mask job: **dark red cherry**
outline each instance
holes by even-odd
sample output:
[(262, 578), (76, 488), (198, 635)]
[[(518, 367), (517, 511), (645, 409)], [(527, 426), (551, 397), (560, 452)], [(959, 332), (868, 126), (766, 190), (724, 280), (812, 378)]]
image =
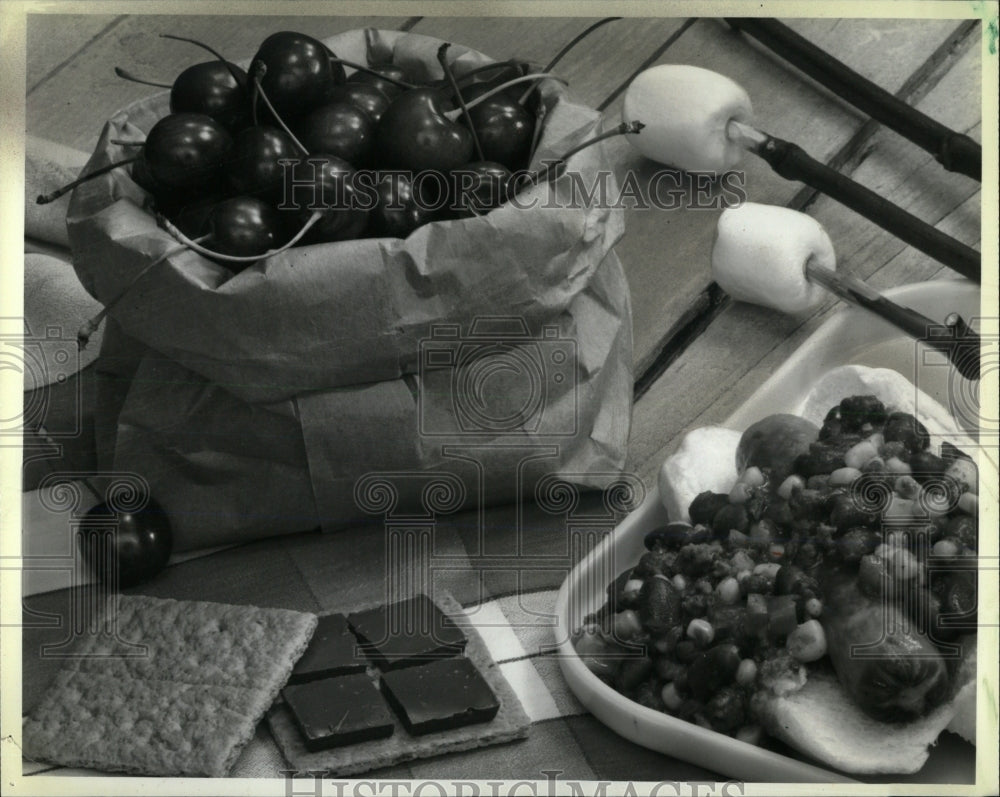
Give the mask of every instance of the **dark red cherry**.
[(190, 238), (196, 238), (201, 234), (209, 216), (216, 206), (228, 197), (220, 194), (213, 194), (208, 196), (200, 197), (177, 207), (169, 212), (169, 217), (173, 224), (183, 233)]
[(286, 177), (285, 196), (280, 209), (295, 209), (302, 224), (318, 210), (323, 214), (306, 235), (308, 243), (316, 243), (344, 240), (355, 237), (366, 227), (370, 204), (374, 205), (374, 197), (362, 197), (357, 190), (359, 175), (350, 163), (334, 155), (318, 154), (303, 159), (293, 167), (290, 175)]
[(371, 118), (376, 123), (390, 104), (390, 99), (380, 90), (372, 84), (348, 81), (347, 83), (334, 86), (327, 94), (326, 102), (349, 102), (364, 110)]
[(471, 134), (467, 128), (444, 115), (448, 102), (446, 93), (433, 89), (413, 89), (404, 92), (394, 99), (382, 116), (376, 128), (375, 150), (384, 164), (392, 168), (416, 171), (431, 170), (446, 173), (470, 160), (473, 152), (473, 142)]
[(377, 204), (372, 213), (371, 230), (373, 235), (381, 237), (394, 237), (405, 238), (415, 229), (441, 216), (433, 203), (420, 200), (408, 175), (398, 172), (391, 172), (381, 177), (376, 186)]
[(345, 79), (343, 67), (331, 60), (329, 49), (320, 41), (304, 34), (287, 31), (283, 31), (271, 35), (261, 44), (250, 65), (249, 72), (251, 79), (264, 67), (260, 82), (268, 99), (282, 117), (287, 119), (308, 112), (323, 99), (331, 84), (342, 83)]
[[(239, 196), (219, 202), (207, 216), (200, 234), (210, 236), (201, 244), (206, 248), (221, 254), (244, 257), (262, 255), (268, 251), (280, 247), (284, 241), (284, 225), (281, 216), (274, 207), (255, 197)], [(243, 270), (249, 263), (218, 262), (235, 272)]]
[(369, 162), (374, 142), (375, 123), (369, 115), (355, 104), (347, 101), (338, 101), (323, 105), (298, 120), (293, 131), (306, 150), (312, 153), (322, 153), (337, 156), (357, 167), (365, 165)]
[(182, 71), (172, 85), (170, 96), (170, 108), (173, 113), (187, 112), (204, 114), (212, 117), (232, 131), (246, 125), (250, 115), (249, 96), (247, 89), (248, 80), (246, 72), (236, 65), (215, 60), (208, 62), (196, 64)]
[(490, 161), (479, 161), (467, 164), (452, 172), (451, 177), (454, 192), (450, 210), (460, 217), (467, 217), (475, 215), (483, 215), (507, 201), (511, 172), (504, 165)]
[(405, 73), (400, 67), (390, 64), (379, 64), (371, 67), (378, 75), (374, 75), (368, 72), (356, 71), (347, 78), (347, 82), (351, 84), (365, 84), (375, 87), (391, 101), (402, 92), (403, 88), (390, 80), (386, 80), (379, 76), (383, 75), (394, 80), (408, 82), (408, 78)]
[[(481, 145), (484, 159), (500, 163), (513, 171), (527, 167), (536, 122), (535, 117), (521, 105), (513, 95), (504, 92), (485, 100), (471, 109), (469, 115)], [(469, 101), (489, 89), (477, 87), (467, 92), (463, 92), (463, 97)], [(458, 120), (464, 124), (469, 124), (464, 114)]]
[(143, 154), (149, 173), (154, 180), (168, 189), (193, 188), (205, 185), (218, 178), (223, 164), (231, 155), (233, 147), (233, 138), (221, 124), (207, 115), (190, 113), (178, 113), (165, 116), (156, 123), (150, 131), (143, 146)]
[(166, 566), (172, 550), (172, 530), (168, 516), (161, 506), (151, 498), (147, 498), (144, 506), (134, 510), (115, 508), (110, 502), (103, 502), (89, 509), (77, 532), (78, 545), (85, 562), (99, 580), (115, 588), (126, 588), (149, 580)]
[(279, 128), (266, 125), (259, 125), (246, 128), (237, 134), (232, 157), (225, 165), (225, 171), (228, 182), (237, 193), (257, 196), (264, 199), (277, 199), (280, 195), (284, 177), (284, 167), (280, 161), (298, 158), (300, 153), (289, 135)]

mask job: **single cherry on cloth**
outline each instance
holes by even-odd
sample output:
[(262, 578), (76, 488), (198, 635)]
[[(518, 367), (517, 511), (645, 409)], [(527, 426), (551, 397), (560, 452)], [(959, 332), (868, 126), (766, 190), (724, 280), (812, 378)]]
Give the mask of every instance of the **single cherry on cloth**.
[(249, 121), (250, 113), (248, 86), (248, 77), (245, 71), (235, 64), (216, 60), (194, 65), (183, 70), (172, 84), (170, 96), (170, 109), (172, 113), (188, 112), (209, 115), (231, 131), (238, 130)]
[(142, 154), (151, 177), (167, 189), (187, 189), (201, 187), (211, 183), (218, 178), (223, 164), (231, 156), (234, 141), (227, 129), (209, 115), (191, 113), (175, 113), (162, 118), (151, 128), (143, 146)]
[(408, 169), (415, 172), (430, 170), (446, 173), (471, 160), (474, 148), (472, 136), (468, 128), (444, 115), (449, 103), (446, 92), (435, 89), (413, 89), (404, 92), (394, 99), (382, 116), (376, 128), (375, 148), (385, 165), (397, 169)]
[(99, 580), (107, 584), (123, 588), (131, 587), (149, 580), (164, 568), (170, 557), (173, 542), (171, 525), (165, 510), (151, 498), (147, 498), (143, 507), (130, 510), (114, 506), (112, 502), (104, 501), (88, 510), (77, 532), (77, 542), (84, 561)]
[(371, 233), (379, 237), (394, 237), (405, 238), (415, 229), (440, 217), (440, 212), (434, 203), (425, 200), (419, 196), (410, 177), (403, 172), (390, 172), (381, 176), (376, 185), (377, 203), (371, 214)]
[(375, 123), (369, 115), (355, 104), (347, 101), (334, 101), (319, 107), (296, 121), (293, 125), (293, 130), (306, 151), (334, 155), (358, 167), (367, 165), (371, 159), (374, 142)]
[(263, 199), (279, 200), (283, 184), (285, 166), (280, 162), (298, 158), (300, 154), (290, 136), (279, 128), (266, 125), (257, 125), (243, 129), (236, 137), (232, 158), (225, 165), (225, 171), (228, 182), (237, 193), (257, 196)]
[[(282, 245), (286, 241), (285, 225), (281, 216), (274, 207), (256, 197), (240, 196), (221, 201), (212, 208), (205, 218), (200, 233), (209, 237), (204, 240), (204, 247), (218, 254), (242, 257), (261, 255)], [(223, 265), (235, 272), (243, 270), (250, 264), (219, 260)]]
[(260, 46), (250, 65), (249, 72), (251, 77), (259, 76), (260, 82), (267, 96), (279, 114), (286, 118), (291, 118), (309, 111), (322, 101), (331, 84), (343, 83), (346, 78), (343, 67), (331, 59), (332, 52), (321, 42), (305, 34), (288, 31), (281, 31), (268, 36)]

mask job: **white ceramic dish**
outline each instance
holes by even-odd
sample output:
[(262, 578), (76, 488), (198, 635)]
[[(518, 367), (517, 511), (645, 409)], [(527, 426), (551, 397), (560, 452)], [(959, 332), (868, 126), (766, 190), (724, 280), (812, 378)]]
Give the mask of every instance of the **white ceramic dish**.
[[(607, 582), (636, 562), (644, 551), (644, 533), (670, 520), (654, 487), (640, 507), (632, 512), (610, 535), (574, 568), (560, 589), (556, 607), (560, 665), (571, 690), (596, 717), (620, 735), (636, 743), (744, 781), (777, 782), (850, 782), (851, 778), (796, 758), (744, 743), (640, 705), (621, 695), (594, 675), (575, 654), (569, 640), (571, 631), (581, 626), (583, 618), (603, 606)], [(924, 358), (920, 347), (886, 322), (856, 308), (846, 308), (820, 327), (723, 425), (739, 431), (770, 413), (789, 412), (799, 405), (817, 379), (831, 369), (848, 363), (892, 368), (907, 376), (944, 406), (949, 408), (949, 371), (936, 357)], [(886, 292), (888, 296), (935, 319), (956, 311), (969, 321), (980, 316), (980, 288), (965, 281), (944, 280), (917, 284)], [(879, 782), (952, 783), (974, 780), (975, 748), (948, 733), (917, 775), (871, 779)]]

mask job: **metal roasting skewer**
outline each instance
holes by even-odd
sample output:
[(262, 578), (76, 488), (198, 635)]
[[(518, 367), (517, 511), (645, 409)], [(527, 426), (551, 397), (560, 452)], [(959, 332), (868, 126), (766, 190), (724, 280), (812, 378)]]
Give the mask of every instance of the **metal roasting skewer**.
[(899, 207), (870, 189), (813, 158), (796, 144), (780, 139), (741, 122), (732, 119), (726, 128), (729, 138), (768, 163), (775, 172), (786, 179), (800, 181), (825, 194), (858, 213), (910, 245), (973, 281), (981, 282), (980, 253)]
[(970, 137), (951, 129), (923, 113), (853, 70), (818, 46), (777, 20), (749, 18), (726, 18), (729, 25), (748, 34), (841, 98), (872, 118), (901, 135), (931, 154), (946, 170), (961, 173), (981, 182), (982, 168), (982, 147)]
[(980, 337), (957, 313), (948, 314), (943, 324), (935, 321), (912, 309), (895, 303), (885, 297), (862, 281), (850, 275), (824, 268), (809, 262), (806, 266), (806, 275), (808, 279), (821, 285), (835, 295), (849, 303), (869, 310), (916, 339), (924, 342), (946, 355), (959, 373), (967, 379), (976, 380), (980, 379)]

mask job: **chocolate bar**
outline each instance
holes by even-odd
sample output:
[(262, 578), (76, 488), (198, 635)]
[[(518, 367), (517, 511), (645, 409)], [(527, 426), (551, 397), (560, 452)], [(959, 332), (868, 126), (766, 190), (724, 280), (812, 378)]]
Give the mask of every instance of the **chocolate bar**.
[(341, 613), (320, 616), (317, 627), (306, 651), (296, 664), (289, 680), (290, 684), (303, 683), (314, 680), (364, 671), (366, 666), (366, 660), (363, 654), (357, 651), (358, 643), (348, 626), (346, 617)]
[(399, 669), (383, 673), (380, 680), (380, 689), (408, 732), (414, 735), (421, 735), (489, 721), (495, 717), (500, 707), (495, 694), (472, 662), (462, 656), (435, 661), (427, 664)]
[(307, 751), (316, 751), (391, 736), (394, 729), (393, 720), (379, 691), (367, 674), (351, 674), (284, 687), (282, 695), (300, 731)]
[(347, 621), (370, 658), (383, 671), (422, 663), (459, 654), (465, 649), (466, 635), (427, 595), (422, 594), (406, 600), (349, 615)]

